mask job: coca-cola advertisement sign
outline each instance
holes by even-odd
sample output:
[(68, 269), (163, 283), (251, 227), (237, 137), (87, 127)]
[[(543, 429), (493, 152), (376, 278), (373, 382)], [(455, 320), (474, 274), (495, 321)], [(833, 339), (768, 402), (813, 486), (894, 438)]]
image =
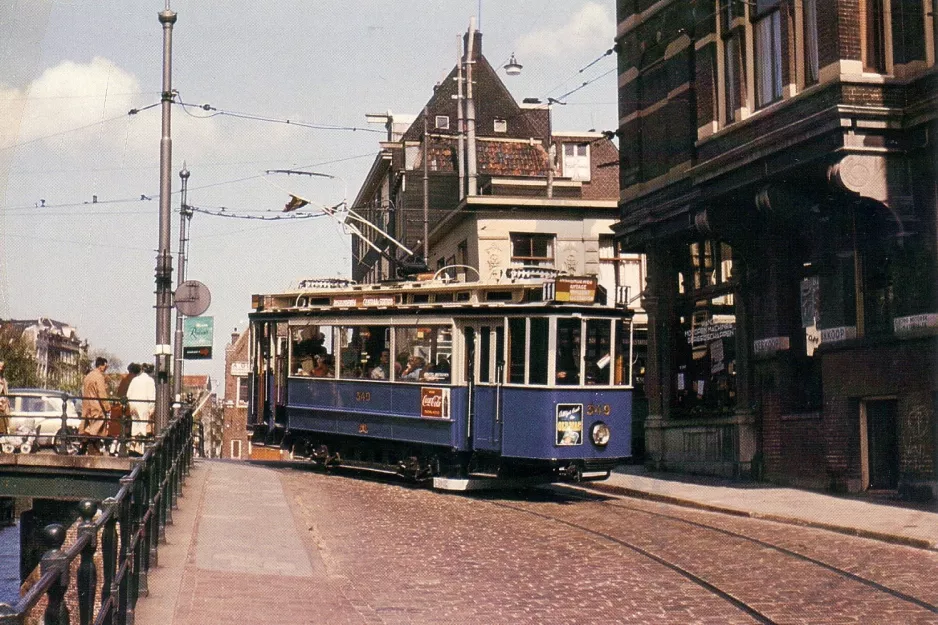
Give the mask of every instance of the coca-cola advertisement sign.
[(445, 388), (421, 387), (421, 404), (420, 413), (421, 417), (432, 418), (449, 418), (449, 409), (450, 389)]

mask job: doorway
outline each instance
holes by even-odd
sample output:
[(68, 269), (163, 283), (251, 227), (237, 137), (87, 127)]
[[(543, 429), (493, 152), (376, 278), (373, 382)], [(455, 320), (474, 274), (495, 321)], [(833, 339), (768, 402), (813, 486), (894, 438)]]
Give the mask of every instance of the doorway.
[(861, 441), (864, 448), (862, 474), (865, 487), (871, 490), (894, 490), (898, 488), (899, 474), (899, 462), (897, 408), (897, 401), (893, 398), (889, 399), (866, 400), (861, 403), (860, 413), (861, 429)]

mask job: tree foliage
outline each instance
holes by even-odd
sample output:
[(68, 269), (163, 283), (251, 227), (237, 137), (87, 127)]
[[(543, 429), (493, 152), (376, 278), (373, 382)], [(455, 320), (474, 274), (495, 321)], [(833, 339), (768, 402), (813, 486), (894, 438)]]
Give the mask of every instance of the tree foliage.
[(38, 373), (38, 365), (35, 355), (34, 347), (23, 335), (19, 328), (11, 325), (0, 325), (0, 360), (5, 361), (5, 370), (4, 374), (10, 387), (17, 387), (22, 388), (39, 386), (41, 382)]

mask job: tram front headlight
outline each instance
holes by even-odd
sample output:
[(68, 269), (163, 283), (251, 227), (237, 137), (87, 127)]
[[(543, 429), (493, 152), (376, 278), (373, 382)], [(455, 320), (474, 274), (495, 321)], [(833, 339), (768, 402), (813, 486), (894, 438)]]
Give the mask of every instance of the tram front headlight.
[(611, 431), (609, 427), (606, 423), (600, 421), (594, 424), (591, 429), (591, 438), (594, 444), (601, 447), (606, 446), (611, 438)]

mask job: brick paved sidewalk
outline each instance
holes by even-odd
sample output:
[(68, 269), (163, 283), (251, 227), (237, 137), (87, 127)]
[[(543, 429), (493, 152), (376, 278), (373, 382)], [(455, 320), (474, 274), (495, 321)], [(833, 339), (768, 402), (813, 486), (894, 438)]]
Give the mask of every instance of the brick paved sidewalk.
[(277, 474), (272, 470), (240, 463), (200, 461), (188, 479), (178, 509), (173, 512), (173, 525), (167, 527), (167, 542), (159, 548), (159, 566), (150, 571), (149, 596), (138, 601), (135, 621), (136, 625), (246, 625), (276, 623), (360, 623), (364, 620), (327, 574), (319, 556), (306, 548), (297, 528)]
[(814, 527), (927, 549), (938, 550), (938, 508), (934, 504), (914, 507), (899, 504), (891, 505), (857, 497), (836, 496), (817, 492), (750, 482), (736, 482), (715, 478), (692, 478), (684, 475), (650, 472), (639, 466), (623, 466), (613, 472), (608, 481), (596, 483), (599, 488), (609, 488), (622, 494), (699, 508)]

